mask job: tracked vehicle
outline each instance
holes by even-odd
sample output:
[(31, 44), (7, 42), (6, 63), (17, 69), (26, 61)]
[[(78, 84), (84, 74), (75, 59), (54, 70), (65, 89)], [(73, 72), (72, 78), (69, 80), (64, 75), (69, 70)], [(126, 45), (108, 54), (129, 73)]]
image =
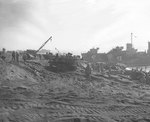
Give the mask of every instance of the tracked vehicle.
[(57, 53), (56, 56), (54, 56), (52, 60), (49, 60), (49, 65), (48, 69), (54, 72), (63, 72), (72, 71), (76, 70), (77, 66), (77, 59), (73, 56), (71, 56), (73, 55), (69, 53), (66, 55), (60, 55), (59, 57)]

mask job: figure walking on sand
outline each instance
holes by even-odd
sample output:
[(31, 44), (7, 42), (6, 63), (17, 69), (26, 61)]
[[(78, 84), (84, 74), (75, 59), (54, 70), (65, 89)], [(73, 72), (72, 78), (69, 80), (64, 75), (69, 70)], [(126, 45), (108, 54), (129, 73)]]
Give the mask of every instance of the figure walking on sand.
[(16, 57), (15, 56), (15, 51), (13, 51), (12, 54), (12, 61), (15, 61)]
[(20, 53), (16, 52), (16, 58), (17, 64), (19, 61), (19, 54)]
[(22, 57), (23, 61), (26, 62), (27, 58), (27, 54), (25, 52)]
[(90, 78), (91, 73), (91, 69), (90, 64), (87, 64), (87, 68), (86, 66), (85, 71), (86, 77), (89, 77)]

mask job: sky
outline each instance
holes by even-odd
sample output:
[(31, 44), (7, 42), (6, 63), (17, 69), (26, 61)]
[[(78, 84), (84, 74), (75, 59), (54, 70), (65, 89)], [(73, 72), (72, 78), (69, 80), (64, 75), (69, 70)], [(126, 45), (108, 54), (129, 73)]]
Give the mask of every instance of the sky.
[(48, 49), (56, 52), (56, 48), (61, 51), (76, 53), (80, 53), (88, 51), (90, 48), (94, 48), (99, 47), (99, 52), (107, 52), (113, 48), (117, 46), (122, 46), (126, 47), (126, 43), (131, 43), (130, 36), (131, 32), (134, 34), (133, 39), (133, 46), (140, 51), (144, 51), (147, 50), (148, 41), (150, 41), (150, 1), (148, 0), (0, 0), (0, 49), (5, 48), (8, 50), (16, 50), (37, 49), (52, 35), (52, 42), (48, 42), (43, 49)]

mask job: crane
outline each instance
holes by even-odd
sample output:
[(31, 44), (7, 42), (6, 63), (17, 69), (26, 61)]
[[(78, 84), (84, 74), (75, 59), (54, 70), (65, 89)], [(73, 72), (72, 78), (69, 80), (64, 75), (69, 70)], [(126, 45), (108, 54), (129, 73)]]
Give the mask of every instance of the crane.
[(37, 49), (35, 53), (39, 52), (45, 45), (50, 39), (52, 42), (52, 36), (44, 43), (43, 44), (38, 50)]
[(47, 40), (46, 40), (38, 50), (27, 50), (26, 53), (28, 56), (27, 60), (28, 59), (29, 60), (36, 57), (36, 55), (46, 44), (47, 43), (51, 40), (52, 40), (52, 36)]

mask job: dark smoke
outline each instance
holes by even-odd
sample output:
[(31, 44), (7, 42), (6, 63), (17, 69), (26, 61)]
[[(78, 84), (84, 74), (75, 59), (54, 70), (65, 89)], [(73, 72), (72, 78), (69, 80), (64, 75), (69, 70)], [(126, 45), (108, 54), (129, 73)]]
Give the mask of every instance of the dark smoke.
[(29, 2), (30, 1), (24, 0), (0, 0), (0, 30), (1, 32), (4, 28), (5, 30), (10, 27), (15, 27), (19, 25), (20, 23), (24, 21), (29, 17), (31, 5)]

